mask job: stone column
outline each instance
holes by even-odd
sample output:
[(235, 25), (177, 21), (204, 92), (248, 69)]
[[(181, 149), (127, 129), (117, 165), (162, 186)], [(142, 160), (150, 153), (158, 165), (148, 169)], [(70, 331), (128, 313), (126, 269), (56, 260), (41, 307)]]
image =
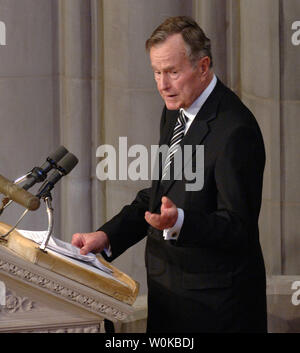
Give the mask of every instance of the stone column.
[(214, 69), (217, 76), (226, 84), (227, 82), (227, 37), (226, 14), (226, 9), (229, 3), (227, 1), (219, 0), (194, 0), (194, 16), (200, 26), (211, 41), (212, 47), (212, 53), (214, 65)]
[(281, 154), (282, 141), (281, 136), (280, 85), (280, 54), (279, 31), (280, 27), (279, 16), (279, 1), (268, 0), (264, 1), (255, 0), (251, 1), (247, 0), (240, 2), (241, 10), (241, 97), (245, 103), (255, 115), (263, 134), (266, 150), (266, 164), (264, 180), (262, 210), (260, 216), (260, 235), (268, 274), (282, 274), (282, 244), (281, 240), (282, 226), (281, 210), (282, 194), (281, 174), (283, 169)]
[[(183, 14), (192, 14), (192, 1), (166, 0), (157, 1), (139, 0), (103, 0), (103, 18), (104, 64), (103, 75), (104, 79), (103, 112), (103, 141), (114, 146), (118, 152), (119, 136), (127, 137), (128, 148), (133, 145), (138, 144), (145, 145), (149, 150), (150, 144), (158, 144), (159, 124), (163, 103), (156, 90), (148, 56), (145, 52), (144, 43), (152, 32), (166, 17)], [(118, 180), (116, 181), (106, 181), (106, 218), (109, 219), (117, 213), (126, 204), (131, 203), (138, 190), (150, 185), (150, 180), (144, 181)], [(146, 289), (146, 278), (144, 264), (144, 240), (116, 259), (115, 265), (136, 279), (141, 283), (141, 295)]]
[(102, 1), (96, 0), (91, 0), (91, 65), (92, 92), (91, 103), (91, 139), (92, 143), (91, 150), (91, 165), (92, 195), (91, 199), (92, 203), (92, 229), (95, 230), (106, 220), (105, 193), (105, 183), (98, 180), (96, 173), (97, 160), (96, 155), (97, 147), (104, 143), (103, 141), (104, 137), (103, 104), (103, 85), (104, 67), (103, 58), (104, 54), (103, 45), (103, 14)]
[(292, 41), (292, 37), (296, 31), (291, 28), (293, 23), (300, 20), (300, 1), (289, 0), (279, 2), (280, 34), (279, 38), (280, 52), (280, 112), (281, 116), (280, 123), (280, 154), (281, 172), (280, 176), (281, 184), (281, 213), (282, 267), (282, 274), (287, 275), (292, 275), (299, 274), (300, 270), (300, 259), (299, 255), (300, 243), (300, 165), (299, 161), (300, 141), (300, 121), (299, 117), (300, 111), (300, 68), (299, 64), (300, 60), (300, 45)]
[(60, 55), (59, 59), (60, 69), (59, 77), (60, 89), (60, 141), (67, 149), (78, 157), (79, 163), (69, 175), (63, 178), (61, 185), (62, 204), (61, 219), (61, 237), (69, 242), (74, 232), (87, 232), (92, 231), (91, 190), (91, 149), (92, 145), (91, 132), (91, 59), (91, 1), (71, 0), (59, 0), (59, 35)]
[(240, 57), (241, 44), (240, 37), (240, 1), (234, 0), (227, 0), (226, 3), (226, 53), (226, 72), (227, 84), (236, 94), (240, 96), (240, 91), (241, 73), (240, 68), (241, 64)]

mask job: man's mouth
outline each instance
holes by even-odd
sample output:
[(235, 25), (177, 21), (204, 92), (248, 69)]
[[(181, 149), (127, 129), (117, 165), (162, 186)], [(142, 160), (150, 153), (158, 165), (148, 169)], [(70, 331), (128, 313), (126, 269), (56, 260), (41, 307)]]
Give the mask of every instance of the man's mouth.
[(167, 99), (171, 99), (177, 96), (178, 95), (174, 94), (172, 95), (167, 95), (166, 97)]

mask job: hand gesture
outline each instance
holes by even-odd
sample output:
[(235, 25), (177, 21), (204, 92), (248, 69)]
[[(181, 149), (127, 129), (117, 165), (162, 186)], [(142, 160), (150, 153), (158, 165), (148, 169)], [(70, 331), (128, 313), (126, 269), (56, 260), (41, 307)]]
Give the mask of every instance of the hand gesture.
[(149, 211), (145, 212), (145, 218), (148, 223), (153, 227), (157, 229), (162, 230), (170, 228), (174, 226), (177, 220), (178, 216), (178, 211), (176, 206), (170, 199), (165, 196), (162, 197), (161, 214), (150, 213)]

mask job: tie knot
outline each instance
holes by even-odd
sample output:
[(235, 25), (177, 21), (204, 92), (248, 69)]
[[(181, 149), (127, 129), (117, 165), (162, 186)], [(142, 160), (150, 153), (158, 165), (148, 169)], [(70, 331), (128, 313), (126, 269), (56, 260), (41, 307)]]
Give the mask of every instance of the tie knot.
[(185, 125), (187, 121), (187, 117), (185, 115), (182, 109), (181, 109), (179, 113), (179, 120), (182, 125)]

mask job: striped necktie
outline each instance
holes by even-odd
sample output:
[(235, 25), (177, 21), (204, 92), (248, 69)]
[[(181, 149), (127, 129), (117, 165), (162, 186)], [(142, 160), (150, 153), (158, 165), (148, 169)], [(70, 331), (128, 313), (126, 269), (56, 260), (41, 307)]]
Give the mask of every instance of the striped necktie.
[(162, 174), (162, 180), (167, 176), (168, 172), (168, 170), (174, 158), (174, 154), (175, 154), (184, 136), (185, 126), (186, 126), (187, 118), (184, 114), (182, 109), (181, 109), (175, 126), (172, 138), (170, 142), (170, 146), (168, 152), (167, 158), (166, 158)]

